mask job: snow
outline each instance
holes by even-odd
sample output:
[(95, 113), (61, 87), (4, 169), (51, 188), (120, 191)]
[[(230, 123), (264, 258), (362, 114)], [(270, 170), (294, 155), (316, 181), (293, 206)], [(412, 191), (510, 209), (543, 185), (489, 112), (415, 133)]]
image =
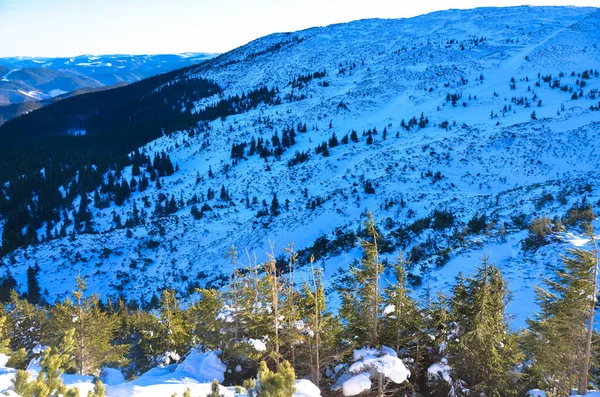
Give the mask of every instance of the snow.
[[(189, 388), (193, 395), (203, 396), (209, 394), (212, 380), (216, 379), (222, 383), (224, 379), (225, 365), (221, 363), (217, 352), (209, 351), (203, 353), (194, 348), (188, 355), (183, 362), (163, 367), (154, 368), (143, 374), (139, 378), (127, 383), (120, 371), (112, 368), (105, 368), (101, 371), (100, 378), (107, 388), (106, 397), (158, 397), (169, 396), (175, 393), (182, 394)], [(66, 386), (78, 388), (81, 395), (85, 395), (94, 388), (94, 376), (86, 376), (64, 374), (60, 376)], [(17, 370), (4, 366), (9, 357), (0, 354), (0, 394), (15, 395), (12, 389), (12, 380)], [(307, 381), (299, 381), (299, 392), (298, 397), (319, 397), (318, 388)], [(27, 369), (32, 378), (36, 378), (41, 369), (38, 358), (31, 361)], [(228, 397), (234, 397), (234, 388), (226, 388), (221, 386), (221, 393)]]
[(344, 396), (352, 396), (357, 395), (365, 391), (370, 390), (371, 386), (371, 381), (370, 377), (368, 373), (361, 373), (347, 380), (343, 383), (342, 390)]
[(395, 305), (391, 304), (385, 307), (383, 311), (383, 316), (387, 316), (395, 311), (396, 309)]
[[(531, 389), (533, 390), (529, 390), (527, 394), (528, 397), (546, 397), (546, 392), (538, 389)], [(593, 394), (586, 394), (589, 396), (593, 396)]]
[(18, 92), (28, 97), (38, 100), (44, 98), (45, 96), (46, 95), (39, 91), (24, 91), (19, 89)]
[(308, 380), (302, 379), (298, 379), (295, 384), (296, 390), (294, 397), (321, 397), (321, 393), (319, 388), (315, 384)]
[(266, 351), (266, 344), (262, 341), (255, 339), (249, 339), (248, 342), (255, 350), (260, 351)]
[(345, 396), (353, 396), (371, 388), (371, 377), (377, 374), (381, 375), (395, 383), (400, 384), (406, 381), (410, 375), (410, 371), (405, 367), (401, 359), (397, 358), (397, 353), (389, 347), (383, 347), (380, 349), (366, 348), (354, 350), (353, 355), (354, 362), (348, 367), (347, 371), (338, 378), (332, 390), (340, 390), (340, 385)]
[[(428, 368), (428, 377), (431, 379), (437, 379), (442, 378), (446, 383), (451, 383), (451, 378), (450, 376), (451, 372), (451, 368), (447, 363), (447, 359), (442, 359), (441, 362), (433, 364)], [(544, 396), (538, 396), (541, 397), (546, 397)], [(536, 396), (531, 396), (534, 397)]]
[(99, 376), (102, 382), (106, 385), (111, 386), (120, 384), (125, 383), (125, 379), (123, 375), (120, 370), (114, 368), (110, 368), (106, 367), (107, 368), (103, 368)]
[(193, 349), (189, 354), (177, 367), (175, 371), (175, 375), (185, 375), (193, 378), (200, 382), (212, 382), (213, 378), (220, 382), (224, 382), (224, 374), (226, 370), (226, 366), (221, 361), (218, 356), (218, 352), (214, 352), (210, 351), (206, 352), (201, 352), (197, 349)]
[[(536, 309), (533, 290), (556, 264), (558, 254), (583, 241), (581, 235), (565, 236), (534, 252), (523, 251), (522, 242), (528, 233), (512, 224), (518, 214), (559, 216), (585, 195), (592, 204), (600, 199), (598, 180), (600, 142), (595, 138), (600, 130), (599, 113), (588, 110), (595, 101), (585, 97), (576, 100), (544, 83), (536, 87), (537, 75), (567, 73), (560, 81), (573, 87), (578, 77), (569, 72), (598, 67), (600, 32), (584, 28), (599, 19), (595, 8), (511, 7), (445, 11), (402, 20), (365, 20), (261, 38), (190, 71), (188, 75), (213, 79), (225, 89), (224, 95), (236, 95), (262, 85), (279, 86), (282, 98), (292, 92), (289, 82), (298, 75), (327, 69), (327, 78), (309, 82), (301, 91), (307, 98), (260, 108), (210, 123), (211, 130), (191, 138), (186, 130), (160, 138), (140, 148), (149, 155), (166, 150), (181, 170), (161, 180), (162, 190), (152, 187), (134, 194), (123, 206), (92, 211), (96, 233), (58, 239), (14, 252), (1, 260), (13, 272), (22, 293), (26, 287), (26, 268), (36, 262), (41, 266), (40, 283), (50, 302), (70, 291), (78, 272), (88, 280), (89, 291), (105, 297), (118, 293), (131, 300), (146, 297), (162, 285), (167, 274), (174, 289), (184, 290), (190, 277), (202, 273), (201, 287), (229, 277), (232, 266), (224, 256), (232, 244), (264, 260), (269, 240), (275, 241), (276, 255), (292, 240), (296, 249), (306, 248), (323, 235), (333, 238), (336, 228), (355, 231), (365, 210), (372, 209), (379, 224), (391, 218), (394, 229), (429, 215), (437, 208), (455, 212), (459, 232), (478, 211), (494, 218), (494, 227), (478, 235), (467, 235), (459, 245), (452, 242), (452, 230), (410, 233), (410, 241), (395, 247), (409, 253), (415, 247), (436, 246), (409, 272), (421, 281), (414, 297), (422, 296), (429, 284), (433, 295), (450, 289), (458, 272), (471, 273), (485, 252), (503, 272), (514, 297), (508, 308), (513, 329), (521, 328)], [(198, 221), (191, 217), (189, 205), (159, 222), (164, 234), (157, 249), (146, 248), (154, 219), (132, 230), (134, 238), (126, 238), (126, 231), (112, 228), (112, 211), (126, 218), (136, 200), (139, 209), (144, 198), (153, 204), (160, 193), (185, 199), (225, 185), (234, 198), (235, 206), (218, 202), (211, 214)], [(231, 144), (260, 137), (269, 139), (275, 131), (306, 122), (309, 131), (297, 134), (296, 142), (279, 160), (250, 157), (231, 167)], [(347, 247), (318, 261), (329, 288), (361, 254), (358, 248)], [(248, 209), (241, 201), (246, 196), (269, 201), (275, 191), (281, 204), (288, 199), (290, 208), (277, 217), (256, 218), (260, 205)], [(355, 129), (361, 141), (333, 148), (329, 157), (314, 154), (315, 145), (336, 133), (338, 139)], [(431, 120), (426, 128), (404, 131), (399, 123), (422, 113)], [(295, 151), (311, 151), (309, 162), (292, 167), (286, 166)], [(377, 126), (374, 144), (367, 146), (361, 132)], [(447, 93), (463, 95), (456, 108), (445, 101)], [(377, 194), (363, 193), (362, 180), (372, 180)], [(532, 103), (528, 108), (511, 103), (511, 97), (525, 97)], [(600, 87), (600, 78), (589, 78), (584, 92)], [(537, 202), (544, 192), (553, 196), (553, 201), (538, 208)], [(198, 109), (216, 102), (217, 97), (196, 101)], [(425, 174), (440, 171), (442, 179), (435, 182)], [(327, 305), (335, 311), (337, 297), (331, 294)], [(486, 37), (479, 45), (468, 44), (471, 37)], [(266, 49), (298, 37), (272, 53)], [(540, 108), (531, 100), (534, 94), (544, 101)], [(570, 192), (562, 203), (557, 199), (562, 190)], [(381, 254), (390, 264), (397, 253)], [(319, 198), (323, 202), (311, 210), (310, 201)], [(445, 45), (452, 38), (466, 46)], [(508, 87), (511, 76), (517, 81), (514, 91)], [(506, 222), (506, 241), (498, 230)], [(450, 122), (450, 129), (438, 128), (444, 120)], [(130, 268), (131, 260), (148, 265)], [(437, 252), (449, 248), (445, 261)], [(127, 167), (123, 174), (129, 181), (132, 171)], [(383, 127), (389, 127), (386, 141), (382, 137)], [(214, 178), (207, 178), (209, 166), (215, 172)], [(385, 204), (405, 200), (406, 206)], [(111, 253), (105, 255), (98, 247), (106, 247)], [(349, 110), (337, 108), (342, 100)], [(529, 118), (534, 109), (539, 120)], [(232, 321), (231, 312), (222, 316)]]
[(69, 92), (64, 90), (58, 89), (53, 89), (48, 92), (48, 95), (51, 97), (55, 97), (64, 94), (68, 93)]
[(379, 351), (378, 349), (372, 348), (364, 348), (362, 349), (355, 349), (353, 353), (353, 360), (356, 361), (363, 359), (363, 358), (376, 355)]

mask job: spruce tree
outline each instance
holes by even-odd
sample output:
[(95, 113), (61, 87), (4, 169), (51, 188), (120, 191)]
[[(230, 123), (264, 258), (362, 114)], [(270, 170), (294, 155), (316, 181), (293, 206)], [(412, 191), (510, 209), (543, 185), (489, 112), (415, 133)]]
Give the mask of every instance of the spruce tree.
[(29, 266), (27, 270), (27, 294), (26, 296), (28, 301), (33, 304), (37, 304), (42, 303), (41, 290), (38, 280), (38, 274), (40, 270), (39, 266), (37, 264), (34, 266)]
[(506, 282), (498, 268), (489, 264), (486, 256), (473, 275), (468, 277), (459, 276), (458, 282), (454, 289), (451, 303), (452, 315), (459, 328), (457, 337), (448, 344), (449, 363), (453, 370), (453, 375), (462, 381), (471, 392), (488, 396), (503, 396), (516, 395), (518, 391), (515, 386), (518, 377), (514, 369), (521, 359), (517, 336), (509, 332), (505, 309), (509, 296)]
[(74, 346), (74, 329), (71, 328), (63, 334), (62, 339), (57, 348), (47, 347), (40, 361), (42, 369), (35, 381), (29, 383), (29, 378), (28, 373), (22, 370), (18, 370), (13, 381), (13, 385), (15, 392), (24, 397), (49, 397), (57, 395), (62, 395), (66, 397), (78, 396), (78, 391), (75, 389), (67, 389), (62, 382), (61, 376), (64, 371), (72, 366), (72, 354)]
[(223, 396), (220, 392), (220, 387), (219, 383), (216, 379), (213, 379), (212, 383), (211, 381), (211, 392), (205, 397), (223, 397)]
[(360, 344), (375, 347), (379, 346), (379, 327), (382, 299), (380, 291), (380, 278), (383, 271), (383, 266), (379, 259), (379, 250), (377, 241), (379, 234), (376, 229), (372, 213), (368, 211), (364, 226), (369, 239), (359, 239), (359, 243), (363, 251), (362, 259), (357, 263), (351, 264), (347, 286), (340, 289), (342, 297), (342, 302), (340, 313), (348, 323), (348, 337)]
[(163, 290), (161, 297), (161, 305), (159, 310), (160, 318), (160, 329), (161, 337), (165, 344), (163, 353), (165, 359), (169, 361), (173, 358), (165, 355), (175, 353), (181, 355), (188, 351), (190, 347), (190, 328), (192, 325), (187, 320), (185, 311), (181, 309), (181, 304), (177, 298), (175, 290)]
[(407, 264), (402, 253), (398, 253), (397, 261), (393, 265), (394, 282), (389, 285), (384, 291), (385, 312), (382, 319), (381, 336), (382, 344), (393, 347), (396, 352), (404, 359), (411, 372), (411, 377), (415, 379), (419, 378), (425, 370), (424, 357), (426, 353), (428, 338), (422, 331), (425, 327), (424, 317), (416, 302), (411, 298), (409, 289), (407, 285), (405, 271)]
[(80, 277), (76, 278), (76, 289), (73, 293), (74, 302), (68, 298), (54, 305), (51, 310), (49, 328), (50, 332), (49, 342), (53, 341), (53, 336), (70, 326), (75, 328), (75, 349), (73, 353), (75, 360), (77, 372), (81, 375), (93, 374), (101, 368), (104, 363), (120, 363), (128, 346), (122, 345), (114, 345), (112, 342), (117, 330), (119, 319), (114, 315), (110, 315), (101, 309), (98, 297), (94, 295), (88, 297), (84, 296), (86, 288), (85, 281)]
[(528, 320), (529, 327), (525, 339), (525, 346), (533, 363), (528, 370), (535, 386), (545, 389), (549, 396), (569, 395), (572, 389), (580, 387), (583, 379), (582, 365), (585, 361), (589, 319), (590, 312), (593, 312), (593, 303), (595, 299), (595, 282), (593, 278), (597, 265), (597, 250), (590, 251), (580, 248), (568, 250), (569, 255), (562, 258), (564, 269), (555, 271), (555, 279), (544, 279), (544, 288), (536, 287), (536, 300), (540, 309), (533, 318)]
[(16, 291), (12, 291), (10, 303), (7, 307), (11, 325), (10, 330), (10, 348), (14, 351), (24, 348), (29, 352), (44, 339), (44, 330), (48, 330), (48, 319), (46, 310), (38, 306), (32, 304), (24, 299), (20, 299)]
[(270, 209), (271, 209), (271, 213), (274, 217), (275, 216), (279, 215), (280, 211), (280, 208), (279, 201), (278, 201), (276, 193), (273, 193), (273, 196)]
[(100, 379), (96, 377), (94, 380), (94, 389), (89, 391), (87, 395), (87, 397), (105, 397), (106, 391), (106, 387), (105, 387)]

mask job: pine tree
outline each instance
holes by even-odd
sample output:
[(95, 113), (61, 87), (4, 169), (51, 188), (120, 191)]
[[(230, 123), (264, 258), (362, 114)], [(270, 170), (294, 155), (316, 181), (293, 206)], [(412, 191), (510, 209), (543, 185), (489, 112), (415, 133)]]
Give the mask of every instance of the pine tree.
[(80, 196), (80, 200), (79, 207), (75, 221), (77, 229), (82, 231), (89, 232), (93, 231), (92, 225), (91, 223), (92, 215), (88, 208), (89, 200), (86, 193), (82, 193)]
[(42, 303), (41, 291), (38, 280), (38, 274), (40, 270), (39, 266), (37, 264), (34, 266), (29, 266), (27, 270), (27, 294), (26, 296), (28, 301), (33, 304), (37, 304)]
[(400, 354), (410, 368), (412, 378), (418, 379), (424, 371), (424, 360), (428, 339), (422, 332), (425, 327), (423, 315), (417, 304), (411, 297), (406, 281), (405, 271), (407, 264), (402, 253), (398, 253), (397, 261), (393, 265), (394, 283), (389, 285), (384, 291), (385, 313), (382, 320), (382, 344), (393, 347), (396, 352)]
[(294, 396), (296, 390), (295, 383), (295, 374), (294, 370), (288, 361), (283, 361), (279, 367), (277, 372), (271, 372), (264, 361), (259, 364), (258, 377), (259, 384), (256, 386), (257, 397), (290, 397)]
[(188, 351), (190, 347), (190, 329), (191, 325), (186, 318), (186, 312), (182, 310), (181, 305), (174, 290), (163, 290), (161, 297), (161, 305), (159, 310), (161, 322), (160, 320), (161, 337), (165, 344), (165, 350), (162, 352), (165, 359), (171, 360), (171, 353), (175, 353), (180, 355)]
[(377, 240), (380, 236), (376, 229), (372, 213), (369, 212), (363, 224), (370, 239), (358, 239), (363, 252), (362, 260), (350, 266), (349, 285), (341, 289), (342, 301), (340, 313), (348, 322), (348, 337), (363, 345), (374, 347), (379, 346), (379, 327), (382, 299), (379, 288), (381, 275), (383, 271), (383, 267), (379, 260), (379, 252)]
[(223, 396), (220, 392), (220, 387), (219, 383), (216, 379), (212, 379), (214, 380), (211, 383), (211, 392), (206, 396), (209, 397), (223, 397)]
[(30, 303), (24, 299), (20, 299), (16, 291), (12, 291), (8, 314), (11, 323), (10, 334), (10, 346), (11, 350), (17, 350), (23, 348), (30, 351), (43, 340), (43, 331), (48, 328), (48, 320), (46, 310)]
[(451, 303), (453, 317), (459, 328), (457, 337), (448, 344), (449, 363), (453, 370), (453, 375), (462, 381), (470, 392), (490, 396), (503, 396), (516, 395), (518, 391), (515, 386), (519, 376), (513, 370), (522, 358), (518, 348), (517, 336), (509, 332), (505, 309), (509, 295), (507, 284), (498, 268), (489, 264), (486, 256), (472, 277), (459, 276)]
[(110, 315), (100, 308), (98, 297), (94, 295), (84, 298), (86, 288), (85, 281), (80, 277), (76, 278), (76, 289), (73, 293), (74, 302), (68, 298), (63, 302), (58, 303), (51, 309), (49, 326), (50, 332), (50, 343), (54, 335), (59, 334), (61, 330), (71, 326), (75, 326), (75, 347), (74, 354), (77, 372), (81, 375), (92, 374), (99, 370), (103, 364), (121, 361), (127, 348), (125, 345), (114, 345), (112, 341), (118, 327), (118, 318), (114, 315)]
[(562, 258), (564, 270), (557, 270), (553, 280), (544, 279), (545, 288), (536, 287), (536, 300), (540, 309), (533, 319), (528, 320), (529, 330), (526, 334), (526, 349), (532, 359), (532, 364), (528, 371), (533, 379), (535, 385), (545, 389), (549, 396), (569, 395), (572, 389), (581, 387), (583, 376), (582, 365), (585, 361), (588, 332), (589, 316), (593, 309), (595, 282), (593, 278), (597, 265), (597, 251), (579, 248), (568, 250), (569, 255)]
[(224, 350), (225, 348), (221, 342), (228, 341), (227, 334), (223, 335), (224, 327), (217, 318), (220, 311), (223, 306), (223, 300), (219, 291), (214, 289), (197, 289), (196, 293), (202, 297), (190, 306), (188, 315), (192, 325), (191, 335), (193, 336), (192, 342), (201, 343), (207, 348), (215, 350), (218, 349)]
[(271, 214), (274, 216), (276, 216), (280, 214), (280, 206), (277, 197), (276, 193), (273, 193), (273, 196), (270, 209), (271, 209)]
[(66, 397), (78, 396), (78, 391), (75, 389), (67, 389), (62, 382), (61, 376), (65, 369), (71, 368), (72, 362), (72, 354), (74, 346), (74, 329), (70, 329), (63, 334), (62, 339), (57, 348), (47, 347), (40, 361), (42, 369), (35, 381), (29, 383), (29, 378), (28, 373), (22, 370), (18, 371), (13, 381), (13, 385), (15, 392), (24, 397), (50, 397), (56, 395), (62, 395)]
[(106, 387), (105, 387), (100, 379), (96, 377), (94, 380), (94, 389), (88, 392), (87, 397), (105, 397), (106, 391)]
[(0, 309), (0, 354), (8, 354), (10, 351), (9, 347), (10, 341), (10, 330), (9, 317), (5, 313), (3, 305)]

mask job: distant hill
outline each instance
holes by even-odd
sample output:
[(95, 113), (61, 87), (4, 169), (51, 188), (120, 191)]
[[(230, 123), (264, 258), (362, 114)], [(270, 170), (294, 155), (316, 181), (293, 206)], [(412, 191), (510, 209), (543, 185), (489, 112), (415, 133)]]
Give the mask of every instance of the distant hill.
[(45, 101), (37, 105), (19, 106), (11, 106), (7, 108), (0, 108), (0, 124), (12, 118), (47, 104), (49, 99), (60, 97), (75, 91), (85, 89), (92, 89), (135, 82), (154, 75), (202, 62), (213, 57), (213, 54), (199, 53), (188, 53), (184, 54), (150, 55), (110, 55), (98, 56), (84, 55), (71, 58), (25, 58), (21, 57), (5, 58), (0, 58), (0, 107), (27, 102)]

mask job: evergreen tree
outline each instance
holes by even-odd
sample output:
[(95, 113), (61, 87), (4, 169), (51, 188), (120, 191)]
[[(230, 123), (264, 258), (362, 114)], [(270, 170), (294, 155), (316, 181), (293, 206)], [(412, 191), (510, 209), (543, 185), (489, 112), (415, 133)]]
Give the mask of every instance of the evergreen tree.
[(220, 392), (220, 387), (219, 383), (216, 379), (213, 379), (212, 383), (211, 381), (211, 392), (205, 397), (223, 397), (223, 396)]
[(532, 360), (532, 364), (528, 371), (535, 385), (546, 390), (549, 396), (569, 395), (572, 389), (579, 387), (583, 379), (582, 364), (585, 360), (589, 318), (589, 313), (594, 310), (592, 306), (595, 284), (593, 278), (597, 265), (597, 252), (578, 248), (568, 250), (569, 255), (562, 258), (564, 269), (556, 271), (555, 279), (544, 279), (545, 288), (536, 287), (536, 300), (540, 309), (533, 319), (528, 320), (529, 327), (525, 339), (525, 346)]
[(100, 379), (96, 377), (94, 380), (94, 389), (88, 392), (88, 393), (87, 397), (105, 397), (106, 391), (106, 387), (105, 387)]
[(42, 369), (35, 381), (29, 383), (29, 377), (28, 373), (22, 370), (18, 371), (13, 381), (13, 385), (15, 392), (24, 397), (49, 397), (57, 395), (62, 395), (66, 397), (74, 397), (79, 395), (77, 389), (67, 389), (62, 382), (61, 376), (65, 369), (70, 368), (72, 364), (72, 354), (74, 346), (74, 329), (70, 329), (63, 334), (61, 342), (56, 349), (51, 347), (47, 347), (40, 361)]
[(274, 216), (276, 216), (280, 214), (280, 206), (277, 197), (276, 193), (273, 193), (273, 196), (270, 209), (271, 209), (271, 214)]
[(220, 199), (224, 201), (229, 201), (230, 199), (230, 197), (224, 185), (222, 185), (220, 193)]
[(74, 303), (68, 298), (63, 302), (57, 303), (51, 310), (50, 333), (49, 338), (52, 343), (53, 335), (60, 334), (61, 330), (69, 326), (75, 327), (75, 346), (74, 355), (77, 372), (81, 375), (93, 374), (101, 368), (103, 364), (121, 362), (127, 348), (125, 345), (114, 345), (112, 341), (116, 333), (119, 319), (114, 315), (110, 315), (100, 308), (98, 297), (94, 295), (88, 297), (84, 296), (86, 288), (85, 281), (80, 277), (76, 277), (76, 289), (73, 293)]
[(294, 396), (296, 390), (295, 383), (295, 373), (289, 362), (287, 361), (282, 362), (277, 372), (271, 372), (264, 361), (259, 364), (258, 379), (259, 382), (256, 388), (256, 397), (290, 397)]
[(10, 319), (10, 346), (11, 350), (15, 351), (24, 347), (29, 353), (43, 338), (43, 331), (47, 329), (48, 320), (46, 311), (44, 309), (32, 304), (24, 299), (20, 299), (16, 291), (12, 291), (11, 294), (10, 304), (8, 306), (8, 315)]
[(382, 299), (379, 288), (381, 275), (383, 271), (383, 267), (379, 260), (379, 251), (377, 241), (379, 234), (376, 229), (372, 213), (368, 212), (364, 224), (365, 230), (370, 239), (359, 239), (359, 243), (363, 251), (363, 256), (359, 263), (350, 265), (349, 284), (341, 290), (342, 302), (340, 313), (348, 323), (347, 330), (349, 338), (359, 344), (374, 347), (379, 346), (379, 327)]
[(394, 281), (384, 291), (385, 312), (382, 321), (382, 344), (393, 347), (396, 352), (403, 358), (410, 370), (412, 379), (418, 379), (425, 371), (425, 357), (428, 338), (422, 331), (425, 327), (425, 322), (422, 313), (417, 304), (411, 297), (406, 281), (405, 270), (408, 264), (400, 252), (397, 259), (393, 266)]
[(509, 331), (505, 308), (509, 295), (507, 284), (498, 268), (489, 264), (485, 256), (473, 276), (467, 277), (459, 276), (451, 303), (452, 315), (459, 328), (457, 337), (448, 344), (448, 362), (452, 368), (454, 377), (464, 382), (466, 388), (478, 395), (495, 396), (517, 395), (516, 383), (519, 375), (513, 371), (522, 358), (518, 346), (518, 337)]
[(10, 270), (7, 270), (4, 276), (0, 281), (0, 303), (6, 303), (10, 301), (11, 291), (15, 290), (17, 286), (17, 283)]
[(33, 304), (37, 304), (42, 303), (41, 291), (38, 280), (38, 274), (40, 270), (39, 265), (36, 264), (35, 266), (29, 266), (27, 270), (27, 293), (26, 297), (29, 302)]
[(192, 325), (187, 320), (186, 315), (187, 313), (183, 310), (174, 290), (168, 290), (164, 289), (162, 293), (161, 298), (161, 305), (159, 309), (160, 319), (160, 336), (164, 343), (164, 350), (162, 354), (166, 364), (173, 360), (173, 353), (181, 355), (189, 350), (190, 346), (190, 328)]
[(87, 194), (83, 193), (80, 195), (80, 199), (79, 208), (75, 218), (76, 226), (76, 230), (88, 232), (93, 231), (92, 224), (91, 226), (92, 215), (88, 208), (89, 202), (89, 198), (88, 200)]

